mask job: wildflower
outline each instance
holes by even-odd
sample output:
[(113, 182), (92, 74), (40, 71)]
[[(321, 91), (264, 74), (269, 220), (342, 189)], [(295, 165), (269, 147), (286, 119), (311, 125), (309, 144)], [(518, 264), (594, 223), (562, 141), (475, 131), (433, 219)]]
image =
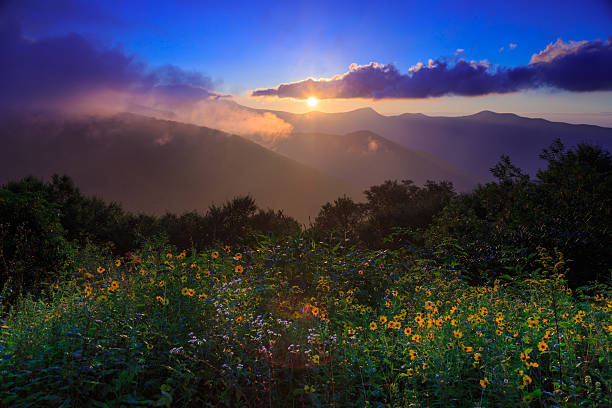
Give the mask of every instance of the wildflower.
[(471, 346), (466, 346), (462, 345), (462, 349), (463, 348), (465, 352), (470, 353), (474, 350), (473, 349)]
[(486, 317), (488, 314), (488, 309), (485, 307), (481, 307), (480, 310), (480, 314), (484, 317)]
[(483, 389), (486, 389), (487, 385), (491, 383), (489, 381), (486, 377), (482, 380), (480, 380), (480, 384)]
[(358, 273), (359, 275), (363, 275), (364, 273), (364, 271), (363, 270), (359, 270)]
[(199, 279), (197, 280), (201, 279), (201, 274), (199, 273), (196, 274), (196, 279)]
[(457, 324), (457, 320), (453, 319), (451, 321), (451, 325), (454, 326), (458, 325)]
[(180, 281), (181, 279), (181, 283), (185, 283), (187, 281), (187, 277), (185, 276), (181, 276)]
[(417, 334), (416, 334), (412, 336), (412, 340), (418, 343), (419, 341), (420, 343), (421, 337), (421, 336)]
[(163, 280), (161, 280), (158, 284), (159, 287), (164, 287), (165, 285), (165, 281)]
[(225, 246), (224, 248), (225, 252), (229, 254), (231, 251), (230, 247), (229, 246)]
[(316, 391), (315, 387), (313, 386), (305, 385), (304, 387), (304, 391), (307, 393), (312, 393)]
[(458, 339), (462, 338), (462, 333), (459, 329), (453, 331), (454, 337), (458, 338)]
[(213, 259), (217, 259), (219, 257), (219, 253), (217, 251), (213, 251), (211, 255)]
[(409, 350), (410, 359), (413, 360), (417, 359), (416, 358), (416, 353), (413, 349)]
[(394, 295), (394, 297), (398, 295), (398, 291), (396, 290), (392, 290), (391, 293), (393, 297)]
[(523, 384), (521, 388), (523, 388), (532, 383), (532, 379), (528, 375), (524, 375), (522, 380), (523, 382)]
[(103, 273), (105, 270), (106, 269), (101, 266), (100, 265), (97, 269), (98, 274), (99, 273)]
[(481, 357), (481, 354), (477, 352), (477, 353), (474, 354), (474, 358), (476, 362), (480, 361)]
[(235, 268), (235, 272), (237, 273), (241, 273), (245, 270), (244, 269), (241, 265), (237, 265)]
[(380, 323), (384, 325), (387, 321), (388, 320), (386, 316), (380, 316), (379, 319)]
[(242, 316), (239, 316), (234, 320), (239, 323), (240, 322), (244, 319), (243, 318)]
[(201, 299), (202, 299), (206, 300), (208, 297), (208, 295), (203, 293), (201, 294), (199, 294), (198, 298)]
[(154, 347), (154, 346), (146, 341), (145, 342), (146, 346), (148, 350), (152, 350)]
[(4, 329), (8, 329), (11, 327), (7, 325), (2, 325), (1, 328)]
[(183, 296), (187, 295), (189, 289), (187, 288), (183, 288), (181, 292)]
[(171, 259), (172, 258), (172, 254), (171, 253), (167, 253), (166, 256), (167, 259)]
[(111, 286), (111, 290), (117, 290), (119, 287), (119, 283), (116, 281), (112, 281)]
[(116, 267), (120, 267), (121, 265), (121, 260), (119, 259), (118, 258), (115, 262)]
[(187, 294), (188, 296), (193, 297), (195, 294), (195, 290), (191, 288), (189, 290), (188, 288)]
[(318, 315), (320, 311), (319, 308), (315, 307), (313, 307), (311, 312), (312, 312), (313, 315), (316, 316)]
[(315, 364), (319, 364), (320, 360), (320, 356), (318, 355), (314, 355), (312, 358), (313, 363)]
[(377, 329), (377, 325), (376, 322), (371, 322), (369, 326), (370, 330), (375, 330)]
[(412, 331), (410, 327), (406, 327), (404, 330), (404, 334), (406, 335), (410, 335), (412, 332)]
[(543, 340), (538, 343), (538, 348), (540, 352), (543, 352), (549, 349), (549, 347), (547, 343)]
[(239, 253), (238, 253), (234, 255), (233, 259), (236, 260), (240, 260), (242, 257), (243, 256)]

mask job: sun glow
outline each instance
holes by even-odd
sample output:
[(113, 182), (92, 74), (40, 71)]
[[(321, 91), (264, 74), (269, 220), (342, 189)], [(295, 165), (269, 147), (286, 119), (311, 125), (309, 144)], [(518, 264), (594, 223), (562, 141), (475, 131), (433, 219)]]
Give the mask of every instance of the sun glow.
[(318, 99), (314, 97), (309, 97), (307, 100), (307, 104), (311, 107), (313, 107), (317, 105), (318, 101)]

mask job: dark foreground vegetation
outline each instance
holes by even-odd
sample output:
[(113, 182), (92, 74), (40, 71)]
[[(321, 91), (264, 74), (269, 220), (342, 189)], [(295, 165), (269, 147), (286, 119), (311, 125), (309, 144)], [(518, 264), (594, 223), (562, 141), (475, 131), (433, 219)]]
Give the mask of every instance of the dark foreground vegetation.
[(549, 163), (532, 181), (505, 157), (491, 170), (498, 180), (459, 196), (448, 182), (429, 182), (420, 187), (408, 181), (389, 181), (367, 190), (364, 204), (344, 196), (324, 206), (307, 230), (282, 212), (259, 209), (251, 197), (240, 197), (202, 213), (169, 214), (159, 217), (127, 213), (118, 205), (83, 196), (68, 177), (55, 177), (47, 183), (29, 177), (0, 188), (0, 326), (0, 406), (472, 406), (609, 406), (611, 389), (612, 301), (609, 284), (612, 265), (612, 156), (596, 146), (582, 145), (567, 151), (558, 140), (541, 154)]

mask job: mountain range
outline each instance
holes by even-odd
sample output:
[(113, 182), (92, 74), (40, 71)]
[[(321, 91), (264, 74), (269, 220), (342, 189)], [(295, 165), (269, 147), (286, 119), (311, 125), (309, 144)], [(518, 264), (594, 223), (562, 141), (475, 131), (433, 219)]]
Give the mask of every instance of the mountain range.
[[(431, 117), (420, 114), (384, 116), (369, 108), (342, 113), (313, 112), (302, 114), (274, 111), (267, 111), (293, 126), (293, 133), (275, 138), (264, 138), (254, 134), (235, 135), (211, 128), (159, 118), (172, 116), (171, 112), (159, 112), (140, 109), (139, 114), (123, 113), (108, 115), (71, 115), (46, 112), (0, 114), (0, 183), (30, 175), (47, 179), (54, 173), (69, 174), (84, 193), (122, 203), (127, 210), (157, 214), (205, 209), (213, 203), (220, 204), (238, 195), (251, 194), (260, 207), (279, 209), (305, 223), (317, 215), (321, 205), (345, 194), (361, 201), (364, 189), (389, 179), (410, 180), (422, 185), (427, 180), (451, 180), (458, 191), (468, 191), (491, 178), (489, 171), (502, 154), (509, 155), (515, 164), (532, 174), (544, 164), (537, 154), (558, 136), (569, 147), (583, 141), (594, 142), (612, 151), (612, 128), (584, 125), (573, 125), (486, 111), (463, 117)], [(263, 112), (238, 105), (233, 107), (234, 111)]]
[(484, 111), (469, 116), (453, 117), (436, 117), (409, 113), (393, 116), (384, 116), (369, 107), (348, 112), (334, 113), (312, 112), (301, 114), (278, 111), (270, 111), (293, 126), (293, 132), (343, 134), (367, 129), (388, 140), (410, 149), (432, 154), (463, 170), (472, 174), (482, 181), (491, 179), (489, 169), (495, 165), (501, 155), (508, 155), (515, 165), (533, 175), (546, 164), (538, 156), (542, 149), (548, 147), (555, 138), (560, 138), (566, 147), (572, 147), (581, 142), (588, 142), (598, 144), (612, 151), (612, 128), (589, 125), (578, 125), (521, 117), (515, 114)]

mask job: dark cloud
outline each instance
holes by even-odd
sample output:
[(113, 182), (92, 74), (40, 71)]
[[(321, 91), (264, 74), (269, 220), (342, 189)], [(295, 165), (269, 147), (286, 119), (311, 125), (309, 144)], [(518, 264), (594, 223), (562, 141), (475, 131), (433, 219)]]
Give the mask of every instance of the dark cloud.
[(429, 61), (427, 65), (420, 63), (411, 68), (407, 74), (401, 74), (393, 64), (385, 64), (351, 65), (349, 72), (329, 79), (312, 79), (286, 84), (282, 84), (275, 88), (259, 89), (252, 92), (251, 96), (269, 96), (303, 98), (314, 96), (322, 99), (339, 98), (361, 98), (374, 99), (397, 98), (424, 98), (450, 95), (473, 96), (495, 93), (508, 93), (522, 90), (546, 87), (572, 91), (585, 91), (612, 90), (612, 37), (605, 42), (600, 40), (564, 43), (560, 40), (533, 56), (530, 64), (513, 68), (493, 67), (486, 61), (477, 62), (460, 59), (452, 64), (443, 60)]
[(199, 72), (185, 70), (173, 65), (152, 67), (132, 56), (119, 47), (106, 47), (98, 45), (78, 34), (32, 39), (24, 35), (16, 24), (0, 23), (0, 55), (2, 59), (0, 66), (0, 109), (21, 111), (30, 109), (41, 110), (60, 110), (69, 112), (102, 114), (129, 111), (211, 127), (242, 135), (258, 134), (260, 139), (266, 140), (284, 137), (291, 131), (292, 126), (271, 113), (260, 113), (251, 111), (225, 99), (231, 97), (214, 91), (217, 82)]
[(58, 37), (48, 37), (35, 40), (24, 36), (16, 24), (2, 24), (0, 28), (0, 53), (3, 62), (0, 66), (0, 106), (16, 108), (25, 107), (53, 107), (68, 103), (85, 95), (92, 95), (98, 92), (112, 92), (122, 94), (126, 97), (139, 98), (151, 96), (172, 101), (181, 100), (191, 102), (221, 96), (211, 90), (214, 85), (212, 80), (198, 72), (190, 72), (171, 65), (153, 68), (131, 56), (126, 54), (120, 47), (109, 48), (97, 45), (76, 33)]

